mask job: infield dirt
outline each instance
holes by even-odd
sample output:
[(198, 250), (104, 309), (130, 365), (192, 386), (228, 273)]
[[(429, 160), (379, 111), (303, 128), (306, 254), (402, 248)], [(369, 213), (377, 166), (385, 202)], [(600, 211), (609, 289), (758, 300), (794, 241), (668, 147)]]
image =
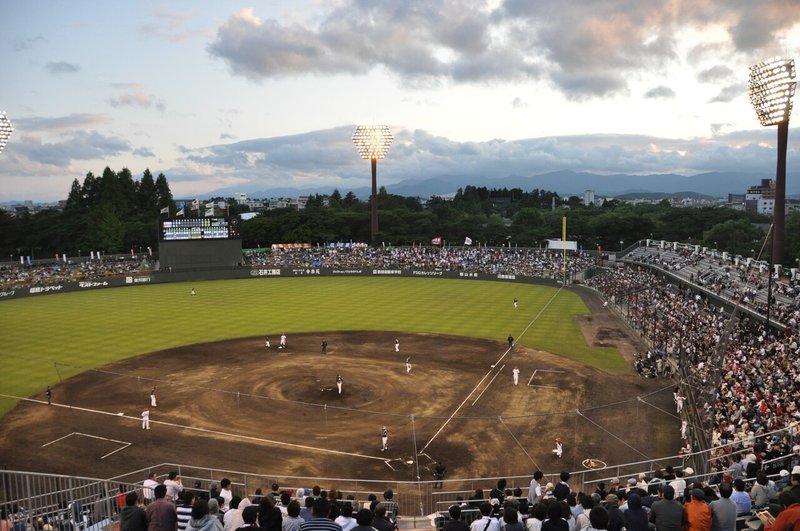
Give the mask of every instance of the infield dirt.
[[(363, 332), (331, 332), (288, 336), (287, 349), (277, 349), (279, 330), (275, 330), (270, 350), (265, 350), (263, 336), (187, 346), (132, 358), (76, 376), (53, 388), (54, 404), (49, 407), (43, 397), (23, 402), (4, 418), (0, 444), (1, 464), (10, 469), (102, 477), (108, 477), (166, 462), (267, 474), (397, 480), (414, 479), (413, 455), (420, 454), (421, 477), (428, 480), (434, 462), (440, 460), (447, 466), (449, 478), (528, 474), (538, 468), (546, 471), (579, 470), (586, 457), (616, 464), (675, 454), (680, 445), (669, 380), (612, 375), (548, 353), (517, 346), (509, 352), (503, 338), (491, 341), (434, 335)], [(588, 343), (616, 346), (628, 361), (642, 348), (634, 334), (591, 296), (583, 295), (593, 313), (578, 320)], [(151, 430), (142, 430), (140, 414), (149, 403), (149, 390), (157, 386), (158, 408), (151, 408)], [(551, 453), (555, 436), (564, 442), (564, 455), (560, 460)], [(379, 433), (383, 425), (389, 430), (389, 449), (382, 453)], [(520, 385), (512, 385), (512, 367), (520, 367)], [(345, 379), (341, 396), (334, 384), (338, 373)], [(412, 372), (406, 373), (405, 358), (411, 356)], [(328, 343), (327, 354), (320, 353), (323, 337)], [(394, 351), (394, 338), (400, 338), (400, 353)]]

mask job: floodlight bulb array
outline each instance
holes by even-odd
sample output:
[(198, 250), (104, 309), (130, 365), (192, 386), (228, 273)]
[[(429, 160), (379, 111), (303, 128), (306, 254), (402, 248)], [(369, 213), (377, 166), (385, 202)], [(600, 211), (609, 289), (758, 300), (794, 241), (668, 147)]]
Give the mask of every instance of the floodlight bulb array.
[(788, 121), (793, 107), (792, 99), (794, 95), (796, 86), (795, 77), (795, 60), (776, 57), (757, 64), (750, 67), (750, 76), (748, 86), (749, 97), (760, 122), (764, 126), (774, 125)]
[(5, 112), (0, 112), (0, 152), (3, 151), (13, 131), (13, 126), (11, 122), (8, 118)]
[(356, 147), (358, 152), (362, 159), (372, 160), (373, 159), (384, 159), (393, 141), (393, 136), (387, 125), (373, 125), (371, 126), (358, 126), (353, 134), (352, 140)]

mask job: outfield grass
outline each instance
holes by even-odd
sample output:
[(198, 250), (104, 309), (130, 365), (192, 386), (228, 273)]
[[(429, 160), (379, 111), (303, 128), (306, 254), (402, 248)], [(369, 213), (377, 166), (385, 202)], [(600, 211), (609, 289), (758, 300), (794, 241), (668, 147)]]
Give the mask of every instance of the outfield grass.
[[(0, 335), (5, 363), (0, 380), (3, 395), (28, 396), (42, 392), (47, 385), (88, 369), (128, 357), (177, 346), (238, 337), (272, 335), (274, 342), (283, 331), (291, 338), (292, 333), (343, 330), (384, 330), (402, 332), (428, 332), (504, 341), (510, 333), (519, 343), (574, 359), (612, 373), (627, 373), (630, 369), (615, 349), (591, 347), (585, 342), (574, 317), (589, 312), (578, 295), (549, 287), (502, 282), (401, 278), (364, 278), (304, 277), (161, 284), (34, 297), (0, 303)], [(13, 401), (0, 398), (0, 416), (13, 407)], [(515, 310), (511, 301), (520, 299), (520, 307)], [(189, 295), (193, 286), (198, 295)]]

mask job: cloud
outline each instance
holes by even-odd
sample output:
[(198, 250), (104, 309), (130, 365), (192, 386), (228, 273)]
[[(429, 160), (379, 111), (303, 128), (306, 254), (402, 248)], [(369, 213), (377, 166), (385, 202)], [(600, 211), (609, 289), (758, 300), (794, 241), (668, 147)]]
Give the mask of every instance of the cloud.
[[(386, 159), (380, 163), (381, 183), (388, 184), (419, 177), (421, 168), (431, 177), (446, 175), (459, 176), (465, 182), (488, 178), (502, 179), (511, 176), (531, 176), (564, 169), (602, 174), (619, 173), (638, 175), (669, 173), (688, 175), (709, 171), (751, 172), (758, 174), (774, 160), (773, 139), (760, 130), (719, 133), (720, 125), (713, 138), (669, 139), (643, 135), (621, 135), (601, 134), (474, 142), (459, 142), (421, 130), (393, 129), (395, 140)], [(353, 188), (365, 186), (370, 166), (359, 158), (350, 141), (353, 125), (295, 135), (248, 140), (187, 150), (180, 167), (192, 169), (191, 176), (206, 175), (247, 183), (250, 190), (284, 186)]]
[(648, 90), (643, 96), (647, 99), (669, 99), (674, 98), (676, 94), (675, 94), (674, 90), (669, 87), (661, 85)]
[(696, 77), (697, 77), (698, 81), (706, 83), (712, 83), (732, 78), (734, 74), (733, 70), (729, 67), (725, 65), (715, 65), (715, 66), (699, 72)]
[(15, 39), (12, 43), (12, 47), (15, 52), (20, 52), (28, 50), (32, 48), (36, 44), (40, 42), (46, 42), (46, 39), (41, 35), (36, 35), (36, 36), (23, 39)]
[(131, 146), (127, 141), (118, 137), (105, 135), (94, 131), (76, 131), (63, 140), (55, 142), (47, 142), (36, 136), (22, 135), (18, 141), (14, 143), (13, 150), (15, 154), (26, 158), (32, 162), (67, 168), (73, 160), (104, 160), (131, 151)]
[(76, 73), (81, 69), (78, 65), (64, 61), (60, 61), (58, 62), (49, 62), (45, 65), (45, 69), (51, 74), (54, 75), (69, 74)]
[(220, 140), (232, 140), (237, 138), (233, 135), (229, 133), (224, 132), (219, 135)]
[(136, 83), (116, 83), (111, 85), (115, 89), (122, 92), (117, 97), (109, 99), (109, 103), (114, 107), (131, 106), (136, 106), (144, 108), (149, 108), (153, 107), (160, 111), (165, 111), (165, 103), (152, 94), (147, 94), (144, 89), (143, 85)]
[(718, 94), (709, 100), (709, 103), (721, 102), (726, 103), (747, 94), (747, 89), (746, 85), (737, 83), (722, 88)]
[(144, 147), (140, 147), (133, 150), (131, 154), (142, 157), (155, 157), (155, 154), (149, 149)]
[(189, 23), (193, 21), (194, 17), (191, 12), (185, 12), (170, 10), (163, 8), (159, 8), (152, 14), (152, 20), (142, 24), (141, 29), (142, 33), (148, 36), (176, 43), (183, 42), (205, 35), (205, 29), (188, 29)]
[(528, 105), (525, 101), (518, 97), (516, 97), (512, 100), (511, 104), (512, 108), (523, 108), (528, 106)]
[[(391, 0), (340, 0), (334, 3), (319, 3), (321, 10), (308, 20), (261, 18), (252, 7), (232, 13), (218, 28), (206, 51), (224, 62), (233, 74), (256, 81), (293, 76), (340, 74), (358, 76), (380, 69), (395, 75), (405, 86), (424, 87), (446, 83), (493, 83), (543, 80), (556, 87), (569, 100), (577, 101), (629, 93), (628, 79), (633, 76), (686, 67), (702, 69), (694, 74), (708, 82), (720, 81), (733, 74), (731, 68), (703, 64), (710, 54), (763, 51), (782, 45), (800, 14), (800, 2), (765, 0), (757, 3), (735, 2), (663, 2), (659, 0), (609, 0), (600, 2), (532, 2), (528, 0), (408, 0), (402, 3)], [(705, 31), (716, 36), (717, 42), (702, 42), (685, 51), (686, 34)]]
[(54, 132), (78, 129), (86, 129), (97, 126), (111, 123), (112, 119), (110, 115), (104, 114), (78, 113), (59, 117), (33, 117), (14, 119), (15, 127), (24, 132)]

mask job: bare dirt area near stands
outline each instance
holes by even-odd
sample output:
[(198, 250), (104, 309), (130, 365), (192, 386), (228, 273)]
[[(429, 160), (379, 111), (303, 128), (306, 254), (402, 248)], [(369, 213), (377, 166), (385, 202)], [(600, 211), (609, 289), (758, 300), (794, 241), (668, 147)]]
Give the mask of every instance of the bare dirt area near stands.
[[(582, 460), (592, 458), (615, 464), (675, 454), (680, 446), (669, 381), (608, 374), (551, 354), (517, 346), (509, 353), (504, 343), (438, 335), (398, 335), (391, 332), (340, 332), (289, 336), (286, 349), (277, 349), (278, 337), (272, 336), (272, 349), (265, 350), (263, 336), (181, 347), (133, 358), (82, 374), (54, 387), (54, 404), (23, 402), (4, 418), (0, 444), (0, 464), (11, 469), (107, 477), (165, 462), (278, 475), (404, 480), (415, 479), (414, 455), (419, 453), (420, 477), (430, 480), (433, 463), (439, 459), (447, 466), (448, 478), (527, 474), (538, 468), (547, 472), (582, 469)], [(579, 321), (589, 344), (615, 345), (628, 361), (639, 348), (635, 336), (590, 294), (581, 293), (593, 313)], [(158, 408), (151, 408), (151, 430), (142, 430), (140, 416), (152, 385), (157, 385)], [(564, 440), (564, 455), (560, 460), (551, 453), (555, 436)], [(380, 430), (385, 425), (389, 432), (389, 449), (381, 452)], [(520, 385), (512, 385), (513, 366), (520, 368)], [(337, 373), (345, 379), (341, 396), (335, 384)], [(328, 342), (328, 354), (320, 353), (323, 336)], [(405, 358), (411, 356), (412, 372), (406, 373)], [(394, 338), (400, 338), (401, 352), (394, 352)]]

